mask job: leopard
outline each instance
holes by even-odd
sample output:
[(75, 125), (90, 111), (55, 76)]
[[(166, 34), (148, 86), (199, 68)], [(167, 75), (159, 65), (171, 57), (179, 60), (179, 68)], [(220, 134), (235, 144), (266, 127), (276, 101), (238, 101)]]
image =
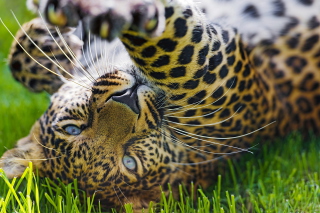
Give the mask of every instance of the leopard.
[(179, 184), (193, 184), (197, 186), (208, 187), (213, 181), (220, 161), (250, 151), (256, 142), (283, 136), (295, 130), (320, 132), (320, 0), (204, 0), (200, 2), (189, 0), (118, 0), (100, 1), (70, 0), (29, 0), (28, 4), (31, 9), (40, 11), (41, 16), (23, 25), (14, 40), (9, 57), (9, 66), (15, 79), (34, 92), (46, 91), (51, 94), (49, 107), (33, 126), (29, 135), (19, 140), (15, 147), (5, 152), (0, 164), (8, 177), (19, 177), (31, 161), (40, 175), (68, 183), (76, 179), (80, 188), (108, 207), (118, 207), (126, 203), (132, 203), (136, 212), (148, 207), (150, 201), (158, 202), (162, 191), (168, 196), (170, 184), (174, 194)]

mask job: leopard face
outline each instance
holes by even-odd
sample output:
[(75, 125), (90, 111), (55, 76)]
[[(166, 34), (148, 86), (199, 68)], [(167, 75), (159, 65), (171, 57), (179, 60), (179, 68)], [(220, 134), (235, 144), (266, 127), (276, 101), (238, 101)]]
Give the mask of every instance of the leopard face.
[[(116, 71), (102, 76), (92, 83), (88, 84), (88, 88), (70, 83), (65, 85), (51, 97), (51, 104), (46, 113), (39, 119), (40, 127), (39, 141), (43, 146), (43, 154), (46, 160), (39, 166), (41, 174), (54, 179), (58, 178), (70, 182), (77, 178), (80, 187), (90, 195), (95, 194), (96, 199), (101, 201), (101, 204), (110, 207), (119, 206), (125, 202), (137, 203), (137, 207), (146, 207), (149, 201), (158, 199), (157, 194), (160, 190), (159, 185), (173, 183), (174, 177), (181, 171), (169, 162), (181, 160), (185, 154), (184, 150), (170, 142), (170, 135), (163, 122), (163, 108), (159, 106), (159, 101), (162, 97), (161, 92), (157, 92), (151, 88), (138, 82), (133, 76), (121, 71)], [(141, 196), (141, 192), (145, 192), (143, 196)]]

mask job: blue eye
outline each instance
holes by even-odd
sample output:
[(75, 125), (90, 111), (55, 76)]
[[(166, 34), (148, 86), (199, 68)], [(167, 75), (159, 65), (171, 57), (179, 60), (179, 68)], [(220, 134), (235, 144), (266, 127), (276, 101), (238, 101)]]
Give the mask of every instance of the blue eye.
[(73, 135), (79, 135), (82, 131), (80, 128), (74, 125), (68, 125), (64, 127), (64, 129), (68, 134)]
[(134, 170), (136, 167), (136, 162), (133, 157), (132, 157), (125, 155), (123, 158), (123, 162), (124, 166), (131, 170)]

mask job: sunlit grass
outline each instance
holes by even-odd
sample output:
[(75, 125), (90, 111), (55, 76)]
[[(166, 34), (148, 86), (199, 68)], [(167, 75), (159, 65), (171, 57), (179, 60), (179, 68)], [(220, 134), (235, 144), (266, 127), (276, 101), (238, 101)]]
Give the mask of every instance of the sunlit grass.
[[(161, 212), (165, 213), (174, 212), (214, 212), (218, 213), (229, 212), (242, 212), (246, 213), (253, 212), (261, 213), (266, 212), (320, 212), (320, 192), (319, 165), (320, 159), (319, 138), (310, 138), (307, 145), (299, 134), (294, 134), (283, 140), (278, 140), (276, 145), (271, 147), (264, 146), (261, 153), (253, 157), (246, 156), (237, 162), (229, 161), (229, 165), (224, 173), (218, 176), (216, 182), (210, 189), (204, 190), (198, 189), (194, 199), (192, 191), (196, 190), (193, 186), (179, 187), (180, 195), (175, 199), (171, 193), (167, 197), (162, 194), (158, 195), (163, 199), (159, 204), (151, 203), (149, 207), (145, 212)], [(54, 182), (46, 178), (40, 178), (32, 172), (31, 163), (21, 178), (9, 180), (4, 175), (0, 175), (0, 212), (59, 212), (63, 213), (76, 212), (105, 212), (99, 204), (93, 205), (93, 198), (87, 198), (84, 192), (78, 189), (76, 181), (68, 185), (64, 185), (60, 182)], [(122, 209), (129, 213), (133, 211), (132, 204), (126, 204)], [(107, 212), (118, 212), (112, 209)]]

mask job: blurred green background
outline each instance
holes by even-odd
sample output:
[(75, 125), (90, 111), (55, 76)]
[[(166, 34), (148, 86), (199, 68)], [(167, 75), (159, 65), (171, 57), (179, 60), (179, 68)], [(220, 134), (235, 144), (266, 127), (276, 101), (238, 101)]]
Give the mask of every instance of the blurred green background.
[[(7, 149), (12, 148), (18, 139), (27, 135), (32, 125), (35, 121), (45, 110), (48, 104), (48, 98), (46, 94), (34, 94), (30, 92), (13, 79), (7, 66), (7, 56), (13, 39), (9, 32), (5, 28), (1, 22), (0, 25), (0, 156)], [(26, 0), (0, 0), (0, 17), (13, 34), (15, 34), (19, 28), (18, 22), (16, 22), (12, 13), (16, 15), (20, 23), (28, 22), (35, 15), (28, 11), (27, 12), (26, 4)]]

